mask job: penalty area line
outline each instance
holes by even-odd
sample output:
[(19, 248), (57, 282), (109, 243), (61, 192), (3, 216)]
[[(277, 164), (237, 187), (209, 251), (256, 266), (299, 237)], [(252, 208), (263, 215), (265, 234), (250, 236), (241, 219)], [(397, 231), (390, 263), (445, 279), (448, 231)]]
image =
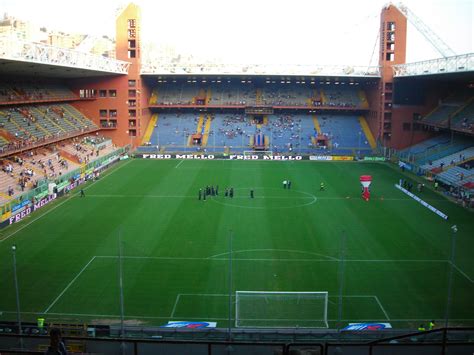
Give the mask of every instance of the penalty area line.
[(47, 308), (43, 313), (46, 314), (56, 303), (63, 295), (69, 288), (79, 277), (94, 260), (95, 260), (96, 256), (93, 256), (89, 261), (79, 272), (70, 282), (56, 298)]

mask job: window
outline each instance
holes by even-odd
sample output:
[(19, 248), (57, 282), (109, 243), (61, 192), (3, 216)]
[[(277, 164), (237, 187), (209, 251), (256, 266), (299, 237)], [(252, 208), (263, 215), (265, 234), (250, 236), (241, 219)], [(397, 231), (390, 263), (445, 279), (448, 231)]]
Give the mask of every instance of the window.
[(128, 90), (128, 96), (131, 97), (136, 97), (136, 90)]
[(394, 61), (394, 53), (386, 53), (386, 61)]
[(129, 110), (129, 117), (136, 117), (136, 110)]
[(413, 113), (413, 121), (418, 121), (422, 119), (422, 118), (421, 114), (417, 113)]
[(109, 110), (109, 116), (112, 117), (117, 117), (117, 110), (113, 109), (114, 110)]
[(135, 48), (136, 46), (136, 40), (128, 40), (128, 44), (129, 48)]
[(136, 19), (128, 19), (128, 28), (135, 28), (136, 26)]
[(395, 49), (395, 43), (387, 43), (387, 50), (390, 51), (394, 51)]
[(107, 91), (105, 90), (99, 90), (99, 97), (106, 97), (107, 95)]
[(388, 82), (386, 83), (385, 84), (385, 90), (392, 90), (393, 84), (394, 83)]
[(135, 87), (136, 85), (136, 80), (128, 80), (128, 86), (131, 87)]
[(128, 58), (135, 58), (136, 56), (136, 50), (128, 50)]
[(136, 107), (136, 100), (128, 100), (128, 106), (131, 107)]
[(116, 97), (117, 95), (117, 91), (115, 90), (109, 90), (109, 96), (112, 97)]
[(393, 32), (387, 32), (387, 33), (386, 37), (387, 41), (395, 41), (395, 33)]
[(387, 22), (387, 30), (390, 31), (394, 31), (395, 29), (395, 22)]
[(128, 29), (128, 38), (132, 38), (132, 39), (136, 38), (136, 33), (135, 29)]
[(132, 128), (136, 127), (136, 120), (129, 120), (129, 127), (133, 127)]
[(100, 109), (99, 113), (100, 117), (107, 117), (107, 110), (105, 109)]

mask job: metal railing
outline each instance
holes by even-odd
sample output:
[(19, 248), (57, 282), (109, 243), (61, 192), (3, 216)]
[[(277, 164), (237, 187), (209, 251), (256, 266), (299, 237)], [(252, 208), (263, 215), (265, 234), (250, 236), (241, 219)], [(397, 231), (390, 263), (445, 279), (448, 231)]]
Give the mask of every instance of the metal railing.
[(44, 64), (70, 67), (74, 68), (91, 70), (119, 74), (127, 74), (130, 64), (129, 62), (118, 60), (65, 48), (56, 47), (40, 43), (30, 42), (24, 41), (11, 36), (4, 36), (0, 38), (0, 58), (9, 60), (20, 61)]
[(416, 76), (423, 75), (429, 75), (446, 73), (450, 73), (474, 71), (474, 52), (465, 54), (449, 57), (404, 64), (393, 66), (394, 77)]
[(223, 64), (211, 63), (202, 64), (192, 63), (171, 63), (168, 59), (158, 58), (142, 63), (141, 74), (166, 75), (174, 74), (205, 75), (220, 75), (224, 74), (233, 75), (267, 75), (290, 76), (294, 75), (315, 76), (330, 76), (353, 77), (380, 77), (380, 66), (362, 66), (340, 65), (308, 65), (296, 64), (292, 65), (286, 64), (243, 64), (227, 63)]

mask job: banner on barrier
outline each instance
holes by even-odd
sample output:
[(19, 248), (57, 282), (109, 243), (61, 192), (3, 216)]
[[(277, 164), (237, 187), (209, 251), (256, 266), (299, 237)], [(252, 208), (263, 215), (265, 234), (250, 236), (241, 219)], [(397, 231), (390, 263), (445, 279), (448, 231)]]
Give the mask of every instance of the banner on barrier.
[(409, 191), (400, 186), (400, 185), (397, 184), (394, 186), (421, 204), (426, 207), (430, 210), (435, 213), (439, 216), (446, 220), (448, 219), (448, 216), (434, 207), (432, 206)]
[(390, 323), (348, 323), (350, 324), (341, 330), (345, 330), (358, 331), (375, 330), (389, 329), (392, 328), (392, 327)]
[(352, 156), (334, 156), (333, 155), (332, 160), (339, 161), (350, 161), (354, 160), (354, 157)]
[(212, 328), (216, 328), (217, 322), (193, 321), (169, 321), (168, 323), (160, 327), (167, 328), (185, 328), (191, 329)]

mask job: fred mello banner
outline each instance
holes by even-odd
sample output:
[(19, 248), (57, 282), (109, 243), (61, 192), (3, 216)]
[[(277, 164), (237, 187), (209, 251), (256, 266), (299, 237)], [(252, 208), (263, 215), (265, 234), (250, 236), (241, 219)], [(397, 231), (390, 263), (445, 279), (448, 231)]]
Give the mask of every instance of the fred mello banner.
[[(141, 157), (145, 159), (175, 159), (192, 160), (190, 159), (199, 160), (212, 160), (217, 159), (240, 160), (268, 160), (287, 161), (291, 161), (302, 160), (305, 159), (301, 156), (289, 156), (271, 155), (267, 156), (251, 155), (238, 155), (218, 156), (210, 154), (209, 155), (203, 154), (199, 155), (191, 154), (142, 154)], [(140, 158), (140, 155), (136, 156)]]

